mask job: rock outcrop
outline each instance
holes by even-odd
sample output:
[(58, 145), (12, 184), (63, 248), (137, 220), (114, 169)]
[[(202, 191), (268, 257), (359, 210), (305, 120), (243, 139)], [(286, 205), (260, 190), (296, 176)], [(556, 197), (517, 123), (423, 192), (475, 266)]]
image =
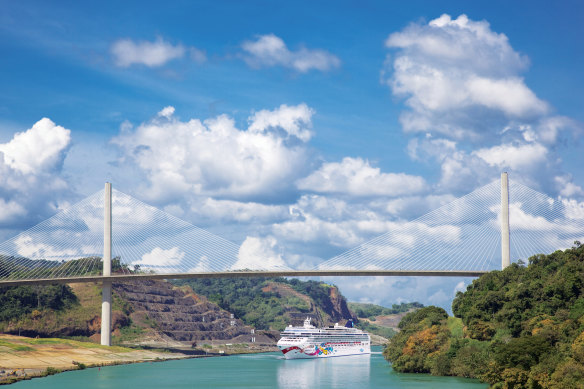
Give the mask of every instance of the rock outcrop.
[(251, 327), (244, 325), (242, 321), (233, 317), (233, 315), (210, 302), (204, 297), (196, 295), (187, 287), (178, 288), (169, 283), (161, 281), (149, 280), (113, 284), (114, 291), (125, 301), (130, 304), (130, 317), (134, 325), (146, 328), (152, 328), (156, 331), (176, 341), (193, 343), (204, 341), (217, 341), (221, 343), (231, 342), (233, 343), (252, 342), (252, 338), (257, 343), (273, 343), (275, 339), (262, 333), (255, 333)]
[(349, 309), (346, 301), (339, 292), (337, 287), (333, 286), (329, 287), (329, 299), (322, 302), (319, 308), (310, 297), (295, 290), (288, 285), (277, 282), (269, 282), (262, 290), (265, 292), (275, 293), (282, 297), (294, 296), (304, 301), (310, 308), (306, 311), (288, 309), (284, 314), (289, 320), (288, 324), (299, 326), (303, 325), (304, 320), (308, 317), (312, 319), (311, 323), (315, 326), (320, 327), (331, 325), (335, 323), (345, 324), (345, 320), (352, 319), (357, 323), (357, 318)]

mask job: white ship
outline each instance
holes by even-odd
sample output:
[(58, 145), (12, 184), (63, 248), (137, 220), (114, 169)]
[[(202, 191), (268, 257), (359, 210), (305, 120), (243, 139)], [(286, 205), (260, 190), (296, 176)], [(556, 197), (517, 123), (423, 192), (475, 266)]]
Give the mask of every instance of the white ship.
[(347, 322), (346, 326), (335, 325), (327, 328), (317, 328), (310, 323), (312, 319), (308, 318), (304, 322), (304, 327), (294, 327), (290, 324), (281, 334), (281, 338), (277, 344), (279, 348), (287, 359), (306, 358), (316, 358), (366, 354), (370, 354), (370, 338), (369, 334), (353, 327), (351, 321)]

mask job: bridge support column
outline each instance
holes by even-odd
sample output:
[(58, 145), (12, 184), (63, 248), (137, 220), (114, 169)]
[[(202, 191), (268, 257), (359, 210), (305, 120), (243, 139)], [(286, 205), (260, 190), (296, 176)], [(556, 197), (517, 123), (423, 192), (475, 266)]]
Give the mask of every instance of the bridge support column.
[(501, 251), (501, 264), (503, 269), (510, 265), (510, 241), (509, 218), (509, 198), (508, 175), (506, 171), (501, 174)]
[[(112, 201), (111, 183), (106, 183), (104, 194), (105, 199), (104, 204), (104, 242), (103, 265), (103, 276), (111, 276), (111, 254), (112, 224), (112, 209), (111, 205)], [(112, 287), (111, 281), (104, 281), (102, 289), (102, 305), (101, 328), (101, 345), (111, 346), (111, 309)]]

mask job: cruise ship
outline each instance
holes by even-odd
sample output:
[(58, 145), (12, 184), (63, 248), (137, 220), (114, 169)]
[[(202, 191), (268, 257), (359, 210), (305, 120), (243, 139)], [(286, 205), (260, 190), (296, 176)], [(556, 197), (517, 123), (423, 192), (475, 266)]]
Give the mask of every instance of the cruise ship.
[(322, 328), (317, 328), (311, 324), (311, 318), (307, 318), (302, 327), (294, 327), (290, 324), (281, 334), (281, 339), (276, 343), (284, 355), (286, 359), (331, 357), (353, 355), (370, 354), (370, 338), (369, 334), (353, 327), (353, 321), (348, 321), (346, 325), (342, 326), (337, 323), (333, 326)]

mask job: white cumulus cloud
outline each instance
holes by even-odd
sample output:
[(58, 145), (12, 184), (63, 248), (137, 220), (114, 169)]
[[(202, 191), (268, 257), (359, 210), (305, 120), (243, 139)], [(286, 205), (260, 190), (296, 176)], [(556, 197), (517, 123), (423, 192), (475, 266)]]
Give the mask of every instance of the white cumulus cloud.
[(307, 177), (296, 182), (299, 189), (323, 193), (344, 193), (356, 196), (397, 196), (409, 194), (415, 194), (425, 190), (427, 186), (424, 178), (400, 173), (382, 173), (380, 169), (371, 166), (369, 162), (360, 158), (345, 157), (340, 163), (336, 162), (324, 163), (319, 170), (312, 173)]
[(496, 166), (502, 168), (510, 167), (515, 170), (523, 170), (530, 169), (535, 165), (539, 165), (543, 163), (547, 160), (547, 156), (548, 150), (543, 146), (537, 143), (520, 145), (506, 144), (477, 150), (472, 153), (485, 161), (491, 166)]
[(134, 130), (127, 129), (112, 141), (125, 153), (125, 160), (134, 163), (145, 174), (150, 186), (145, 193), (155, 202), (166, 202), (185, 196), (200, 195), (225, 196), (233, 198), (271, 196), (289, 189), (297, 178), (306, 171), (308, 156), (304, 142), (287, 142), (289, 131), (302, 136), (302, 128), (310, 126), (310, 109), (302, 104), (296, 107), (283, 106), (273, 111), (263, 111), (250, 119), (250, 127), (242, 130), (237, 128), (233, 119), (225, 115), (203, 121), (196, 119), (181, 121), (172, 116), (173, 110), (168, 106), (154, 119), (139, 126)]
[(392, 76), (386, 80), (395, 95), (406, 97), (406, 102), (412, 111), (403, 114), (401, 120), (406, 131), (415, 132), (435, 131), (457, 139), (480, 137), (493, 130), (490, 126), (504, 121), (509, 118), (522, 119), (544, 114), (549, 110), (547, 104), (538, 98), (525, 84), (519, 74), (529, 64), (526, 58), (513, 50), (506, 36), (492, 31), (487, 21), (473, 21), (462, 15), (453, 20), (446, 14), (426, 25), (414, 24), (399, 32), (391, 34), (386, 41), (386, 47), (399, 50), (393, 61)]
[(235, 270), (241, 270), (248, 269), (252, 270), (267, 269), (281, 269), (287, 266), (281, 254), (277, 252), (277, 240), (273, 237), (269, 236), (264, 238), (254, 237), (247, 237), (240, 247), (238, 254), (238, 259), (232, 267)]
[(27, 131), (15, 134), (12, 140), (5, 144), (0, 144), (0, 151), (3, 155), (5, 164), (19, 172), (26, 174), (36, 173), (40, 171), (52, 170), (59, 167), (63, 160), (64, 155), (63, 153), (69, 145), (71, 139), (69, 130), (57, 125), (48, 118), (43, 118), (33, 125), (33, 127)]
[(134, 262), (134, 264), (138, 264), (148, 266), (165, 266), (165, 267), (178, 265), (185, 257), (185, 253), (180, 250), (179, 247), (173, 247), (169, 249), (165, 250), (159, 247), (155, 247), (151, 252), (142, 255), (141, 261)]
[[(581, 131), (581, 126), (570, 118), (552, 114), (553, 110), (547, 102), (541, 99), (526, 85), (523, 75), (530, 63), (527, 57), (513, 49), (506, 35), (493, 30), (487, 21), (474, 21), (463, 15), (454, 18), (445, 14), (427, 23), (413, 23), (402, 30), (390, 34), (385, 43), (392, 52), (387, 56), (386, 65), (382, 71), (382, 81), (390, 87), (394, 96), (404, 99), (406, 107), (399, 118), (403, 131), (413, 136), (408, 145), (408, 152), (411, 158), (418, 161), (440, 164), (441, 176), (438, 188), (443, 191), (454, 191), (459, 193), (489, 182), (503, 169), (508, 169), (513, 177), (522, 175), (522, 180), (555, 191), (557, 184), (551, 177), (565, 177), (556, 146), (572, 144), (562, 135), (572, 133), (575, 139)], [(578, 193), (577, 188), (567, 182), (561, 190), (565, 193)]]
[(0, 225), (6, 226), (27, 225), (34, 221), (41, 221), (43, 217), (51, 216), (74, 196), (68, 182), (62, 175), (63, 162), (71, 145), (71, 131), (55, 124), (49, 118), (43, 118), (34, 124), (30, 129), (17, 133), (6, 143), (0, 144)]
[(299, 72), (304, 73), (313, 69), (323, 71), (327, 71), (333, 68), (339, 67), (341, 62), (338, 57), (324, 50), (301, 48), (295, 51), (289, 50), (284, 41), (280, 38), (273, 34), (259, 35), (255, 41), (246, 41), (242, 44), (242, 48), (246, 54), (244, 57), (245, 61), (252, 67), (272, 66), (281, 66), (291, 68)]
[(60, 260), (64, 257), (70, 257), (79, 255), (80, 251), (78, 249), (70, 248), (62, 248), (53, 246), (43, 242), (35, 241), (30, 235), (23, 235), (15, 239), (14, 243), (18, 254), (24, 257), (32, 259)]
[(295, 136), (304, 142), (308, 142), (312, 135), (310, 128), (311, 124), (311, 118), (314, 113), (313, 109), (309, 108), (306, 104), (303, 103), (296, 106), (289, 106), (284, 104), (272, 111), (268, 110), (262, 110), (253, 114), (250, 118), (250, 124), (248, 128), (250, 132), (262, 133), (271, 128), (281, 128), (289, 134)]

